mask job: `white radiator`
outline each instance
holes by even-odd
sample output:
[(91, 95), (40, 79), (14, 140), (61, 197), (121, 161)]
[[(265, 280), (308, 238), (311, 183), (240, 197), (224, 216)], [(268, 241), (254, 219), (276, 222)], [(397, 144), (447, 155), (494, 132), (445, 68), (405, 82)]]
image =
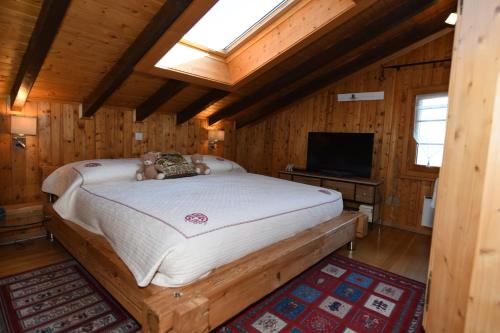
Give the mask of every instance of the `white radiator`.
[(428, 196), (424, 197), (422, 215), (421, 225), (423, 226), (432, 228), (433, 226), (434, 215), (436, 204), (437, 193), (438, 183), (438, 179), (435, 180), (434, 187), (433, 196), (431, 197)]

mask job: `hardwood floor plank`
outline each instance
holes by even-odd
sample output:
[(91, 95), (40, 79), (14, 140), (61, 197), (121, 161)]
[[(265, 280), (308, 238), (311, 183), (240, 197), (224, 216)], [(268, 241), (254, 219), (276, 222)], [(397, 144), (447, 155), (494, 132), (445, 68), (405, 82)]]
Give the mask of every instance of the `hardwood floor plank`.
[(40, 239), (31, 241), (0, 247), (0, 277), (8, 276), (30, 270), (60, 262), (70, 259), (71, 257), (58, 242), (51, 242), (47, 239)]
[(344, 248), (337, 251), (337, 254), (342, 255), (361, 262), (378, 267), (385, 270), (425, 283), (427, 278), (427, 273), (430, 251), (431, 237), (426, 235), (418, 234), (412, 232), (385, 226), (378, 226), (371, 230), (366, 238), (357, 241), (356, 251), (351, 252)]

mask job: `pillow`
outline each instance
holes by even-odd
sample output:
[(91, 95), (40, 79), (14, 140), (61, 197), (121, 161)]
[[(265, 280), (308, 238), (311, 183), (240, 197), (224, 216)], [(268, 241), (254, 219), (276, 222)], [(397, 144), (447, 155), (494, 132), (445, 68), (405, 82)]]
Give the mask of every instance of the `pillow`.
[[(212, 155), (203, 155), (203, 163), (207, 164), (207, 165), (211, 170), (211, 174), (219, 174), (229, 172), (236, 173), (234, 172), (246, 173), (246, 170), (237, 163), (227, 159)], [(190, 161), (190, 155), (183, 156)]]
[(106, 182), (125, 181), (135, 179), (135, 172), (140, 168), (141, 160), (134, 158), (132, 159), (99, 159), (75, 162), (62, 166), (50, 174), (44, 181), (42, 185), (42, 191), (60, 196), (70, 188), (75, 185), (79, 185), (98, 184)]
[(155, 168), (160, 172), (164, 173), (166, 178), (174, 178), (194, 176), (197, 175), (193, 164), (189, 163), (182, 155), (176, 152), (171, 152), (169, 153), (161, 153), (159, 157), (155, 163)]

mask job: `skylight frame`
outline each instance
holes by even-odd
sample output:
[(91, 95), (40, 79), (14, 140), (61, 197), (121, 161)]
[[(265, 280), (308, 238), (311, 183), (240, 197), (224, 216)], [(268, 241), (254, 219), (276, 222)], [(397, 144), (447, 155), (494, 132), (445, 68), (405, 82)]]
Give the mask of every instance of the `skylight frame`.
[(291, 5), (298, 3), (300, 1), (294, 0), (284, 0), (277, 5), (270, 11), (256, 22), (237, 37), (225, 47), (219, 50), (211, 48), (199, 43), (182, 38), (179, 42), (209, 53), (215, 55), (225, 58), (234, 51), (246, 41), (261, 31), (270, 24), (274, 23), (277, 18), (287, 12)]

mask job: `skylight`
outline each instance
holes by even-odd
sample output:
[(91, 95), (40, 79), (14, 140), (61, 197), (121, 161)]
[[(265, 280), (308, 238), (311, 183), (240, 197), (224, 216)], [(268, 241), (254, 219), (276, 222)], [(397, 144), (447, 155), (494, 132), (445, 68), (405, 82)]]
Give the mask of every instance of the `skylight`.
[(155, 66), (161, 68), (166, 68), (178, 66), (204, 57), (208, 55), (207, 53), (197, 49), (178, 43), (171, 48), (158, 62)]
[(225, 51), (236, 41), (249, 30), (262, 21), (285, 3), (290, 1), (284, 0), (219, 0), (191, 29), (188, 33), (184, 35), (183, 40), (216, 51)]

